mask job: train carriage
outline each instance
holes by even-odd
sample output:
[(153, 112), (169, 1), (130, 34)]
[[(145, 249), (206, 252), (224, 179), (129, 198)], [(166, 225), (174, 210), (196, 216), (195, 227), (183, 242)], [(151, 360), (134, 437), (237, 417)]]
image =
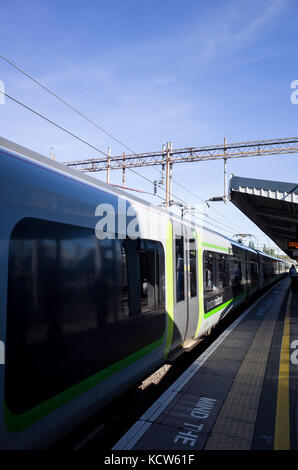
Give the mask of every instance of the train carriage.
[(0, 138), (0, 212), (1, 216), (0, 235), (0, 342), (5, 345), (5, 359), (0, 367), (0, 447), (6, 449), (41, 448), (48, 447), (119, 394), (163, 363), (165, 359), (187, 350), (237, 305), (284, 274), (287, 269), (286, 262), (256, 252), (209, 230), (181, 220), (168, 212), (6, 140)]

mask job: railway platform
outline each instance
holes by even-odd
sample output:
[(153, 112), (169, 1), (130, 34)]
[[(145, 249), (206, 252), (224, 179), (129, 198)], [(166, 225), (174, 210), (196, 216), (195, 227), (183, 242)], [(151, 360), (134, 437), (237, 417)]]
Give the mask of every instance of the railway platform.
[(291, 289), (290, 280), (286, 277), (272, 287), (229, 326), (217, 339), (170, 387), (114, 446), (113, 450), (181, 450), (185, 451), (204, 450), (286, 450), (298, 448), (298, 292)]

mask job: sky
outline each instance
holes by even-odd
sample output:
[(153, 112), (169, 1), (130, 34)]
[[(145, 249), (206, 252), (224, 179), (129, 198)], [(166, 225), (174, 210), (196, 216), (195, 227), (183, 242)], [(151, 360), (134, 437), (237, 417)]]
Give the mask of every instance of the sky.
[[(151, 152), (160, 150), (167, 141), (172, 141), (174, 148), (220, 144), (227, 138), (229, 143), (298, 136), (298, 106), (291, 102), (291, 82), (298, 79), (297, 59), (298, 51), (298, 2), (294, 0), (165, 0), (90, 0), (82, 1), (56, 0), (0, 0), (0, 53), (5, 56), (75, 107), (135, 152)], [(274, 247), (273, 243), (231, 203), (211, 203), (210, 209), (202, 201), (223, 194), (223, 161), (173, 165), (173, 199), (181, 199), (191, 206), (199, 204), (199, 210), (205, 214), (205, 224), (231, 238), (236, 233), (251, 233), (258, 244)], [(47, 156), (53, 146), (56, 160), (61, 162), (98, 157), (97, 152), (6, 98), (0, 106), (0, 136)], [(127, 150), (77, 115), (0, 58), (0, 81), (4, 84), (6, 93), (21, 101), (106, 153), (109, 146), (113, 156)], [(298, 155), (228, 160), (228, 174), (279, 181), (298, 182)], [(141, 197), (160, 205), (161, 199), (153, 196), (153, 184), (127, 170), (126, 186), (149, 192)], [(136, 171), (152, 181), (159, 178), (158, 168), (143, 168)], [(121, 185), (122, 171), (112, 171), (110, 181)], [(105, 180), (105, 173), (94, 173), (94, 177)], [(160, 188), (157, 195), (164, 198), (164, 191)], [(178, 182), (189, 190), (182, 189)]]

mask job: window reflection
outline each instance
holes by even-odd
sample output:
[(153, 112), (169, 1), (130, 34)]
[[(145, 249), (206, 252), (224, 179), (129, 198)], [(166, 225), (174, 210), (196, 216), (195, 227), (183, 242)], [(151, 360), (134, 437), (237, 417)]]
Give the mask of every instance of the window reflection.
[(163, 335), (165, 324), (164, 295), (164, 255), (161, 243), (147, 240), (126, 240), (110, 239), (98, 240), (93, 229), (34, 219), (23, 219), (13, 230), (10, 243), (8, 279), (6, 365), (6, 394), (10, 409), (17, 413), (24, 411), (158, 339)]

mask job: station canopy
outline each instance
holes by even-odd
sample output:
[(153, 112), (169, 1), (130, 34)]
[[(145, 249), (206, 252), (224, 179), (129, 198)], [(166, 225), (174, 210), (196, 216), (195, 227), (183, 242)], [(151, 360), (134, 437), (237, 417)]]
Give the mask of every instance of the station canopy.
[(232, 176), (229, 189), (231, 202), (245, 214), (249, 218), (270, 238), (275, 242), (277, 246), (293, 259), (298, 260), (298, 183), (293, 183), (263, 180)]

